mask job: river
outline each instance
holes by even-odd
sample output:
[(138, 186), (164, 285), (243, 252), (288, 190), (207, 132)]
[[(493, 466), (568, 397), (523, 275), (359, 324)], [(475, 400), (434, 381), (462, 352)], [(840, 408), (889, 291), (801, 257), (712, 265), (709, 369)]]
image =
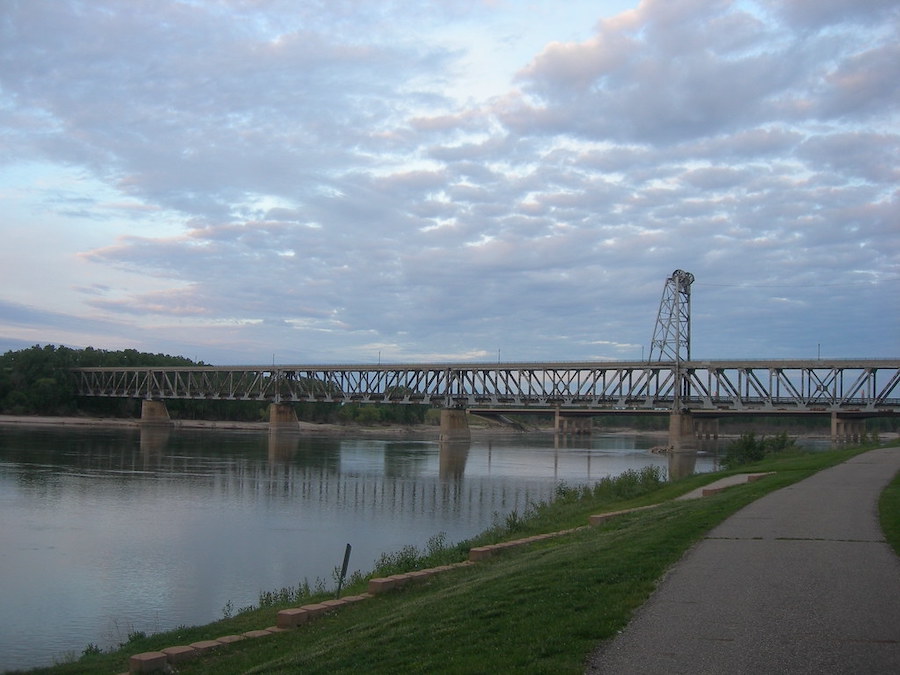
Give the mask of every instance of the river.
[[(0, 426), (0, 670), (41, 666), (78, 656), (89, 643), (105, 649), (125, 641), (132, 631), (154, 632), (220, 619), (227, 606), (235, 609), (257, 603), (260, 592), (322, 579), (330, 588), (348, 542), (352, 545), (350, 570), (369, 571), (380, 554), (411, 545), (421, 548), (439, 532), (451, 543), (473, 536), (513, 510), (523, 511), (529, 502), (550, 499), (560, 481), (573, 486), (650, 465), (666, 468), (666, 458), (648, 452), (660, 437), (631, 434), (597, 434), (558, 441), (548, 434), (507, 435), (444, 448), (435, 441), (400, 438), (313, 436), (258, 431), (118, 428)], [(696, 471), (713, 470), (714, 459), (700, 456)]]

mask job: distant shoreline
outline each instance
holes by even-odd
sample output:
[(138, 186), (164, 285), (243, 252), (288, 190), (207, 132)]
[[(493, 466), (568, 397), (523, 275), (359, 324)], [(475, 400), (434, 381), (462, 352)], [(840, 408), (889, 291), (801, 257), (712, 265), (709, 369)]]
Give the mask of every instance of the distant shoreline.
[[(0, 415), (0, 425), (37, 427), (42, 426), (58, 427), (129, 428), (139, 429), (145, 424), (139, 419), (131, 418), (59, 416)], [(413, 427), (392, 426), (388, 427), (364, 427), (329, 424), (318, 424), (300, 421), (298, 425), (298, 431), (324, 433), (356, 433), (362, 431), (404, 432), (408, 430), (414, 430), (419, 433), (431, 431), (436, 436), (439, 432), (437, 427), (420, 425)], [(269, 431), (269, 422), (258, 422), (219, 420), (197, 420), (171, 419), (167, 424), (174, 429), (215, 429)]]
[[(116, 428), (141, 429), (144, 425), (140, 419), (132, 418), (56, 416), (0, 415), (0, 426), (39, 427)], [(312, 435), (373, 435), (410, 436), (420, 438), (438, 438), (440, 433), (439, 427), (431, 425), (410, 425), (368, 426), (315, 423), (299, 421), (296, 431)], [(269, 431), (269, 422), (230, 421), (226, 420), (193, 420), (173, 419), (167, 424), (171, 429)], [(472, 426), (470, 431), (474, 437), (521, 435), (554, 433), (551, 428), (536, 429), (524, 432), (501, 427), (482, 427)]]
[[(365, 435), (370, 436), (403, 436), (420, 439), (437, 440), (440, 434), (440, 427), (432, 425), (410, 425), (368, 426), (315, 423), (300, 421), (296, 430), (307, 435), (340, 436)], [(144, 425), (139, 418), (115, 418), (111, 417), (0, 415), (0, 426), (33, 427), (55, 427), (141, 429)], [(192, 420), (172, 419), (167, 426), (172, 429), (252, 431), (269, 432), (269, 422), (258, 422), (215, 420)], [(473, 438), (534, 436), (554, 435), (554, 429), (550, 427), (535, 428), (524, 431), (502, 426), (470, 426), (470, 432)], [(665, 437), (668, 432), (655, 430), (609, 429), (596, 432), (611, 435), (622, 435), (638, 433), (644, 435)]]
[(59, 426), (116, 427), (139, 427), (140, 420), (125, 418), (103, 418), (68, 416), (43, 416), (21, 415), (0, 415), (0, 425), (31, 426)]
[[(430, 425), (413, 425), (367, 426), (314, 423), (299, 421), (296, 431), (311, 435), (343, 436), (354, 435), (378, 435), (401, 436), (430, 439), (438, 439), (440, 431), (439, 427)], [(144, 425), (140, 419), (104, 417), (4, 415), (0, 414), (0, 426), (37, 427), (118, 428), (140, 429)], [(173, 429), (208, 430), (269, 431), (269, 422), (230, 421), (226, 420), (194, 420), (172, 419), (169, 427)], [(554, 430), (549, 426), (522, 431), (500, 426), (471, 426), (470, 431), (473, 438), (539, 435), (553, 434)], [(595, 433), (616, 435), (623, 434), (636, 434), (665, 437), (668, 432), (660, 430), (618, 429), (595, 429)], [(788, 433), (795, 438), (829, 438), (829, 433)], [(900, 434), (893, 432), (880, 432), (881, 439), (900, 438)], [(739, 437), (741, 433), (720, 433), (720, 439), (731, 439)], [(780, 433), (775, 429), (769, 433)]]

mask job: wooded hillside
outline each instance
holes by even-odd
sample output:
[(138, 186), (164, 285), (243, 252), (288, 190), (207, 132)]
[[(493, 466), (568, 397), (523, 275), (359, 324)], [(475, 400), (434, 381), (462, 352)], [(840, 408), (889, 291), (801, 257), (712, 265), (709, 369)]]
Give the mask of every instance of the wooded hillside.
[[(185, 357), (141, 352), (132, 349), (109, 351), (91, 348), (79, 349), (50, 345), (36, 345), (26, 349), (7, 352), (0, 357), (0, 413), (11, 415), (49, 415), (54, 416), (77, 415), (115, 417), (139, 417), (141, 408), (138, 399), (76, 397), (76, 380), (70, 369), (80, 367), (115, 366), (200, 366), (209, 364), (193, 361)], [(422, 424), (430, 406), (322, 403), (295, 403), (298, 418), (305, 421), (327, 423), (393, 424)], [(257, 401), (207, 401), (169, 400), (167, 406), (171, 418), (246, 421), (262, 421), (267, 419), (267, 403)]]

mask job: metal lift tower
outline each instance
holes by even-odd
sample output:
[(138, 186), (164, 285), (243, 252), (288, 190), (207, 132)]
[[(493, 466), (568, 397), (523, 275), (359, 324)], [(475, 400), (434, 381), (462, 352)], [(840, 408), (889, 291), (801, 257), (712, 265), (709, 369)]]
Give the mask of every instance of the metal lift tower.
[(649, 361), (662, 361), (678, 363), (691, 360), (690, 339), (691, 319), (690, 321), (691, 288), (694, 278), (692, 274), (679, 269), (674, 271), (671, 277), (667, 279), (663, 292), (651, 344)]
[(670, 362), (674, 364), (674, 389), (673, 416), (670, 422), (670, 438), (677, 434), (672, 430), (675, 425), (680, 425), (681, 400), (690, 396), (690, 385), (681, 366), (682, 362), (691, 360), (690, 336), (691, 332), (690, 308), (691, 304), (691, 285), (695, 279), (691, 273), (678, 269), (667, 280), (663, 291), (651, 345), (649, 361), (653, 361), (655, 355), (658, 362)]

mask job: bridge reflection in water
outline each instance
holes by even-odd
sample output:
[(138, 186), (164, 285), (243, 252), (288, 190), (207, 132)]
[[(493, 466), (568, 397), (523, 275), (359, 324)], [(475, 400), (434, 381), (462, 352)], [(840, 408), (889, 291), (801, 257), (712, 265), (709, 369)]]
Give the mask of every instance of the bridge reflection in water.
[(697, 451), (683, 451), (681, 452), (671, 452), (667, 454), (668, 462), (668, 475), (670, 480), (678, 480), (694, 473), (697, 461)]
[[(524, 508), (529, 500), (549, 498), (553, 491), (546, 485), (540, 490), (538, 480), (534, 486), (511, 485), (488, 476), (466, 475), (466, 466), (471, 446), (470, 442), (437, 442), (437, 473), (434, 472), (434, 442), (370, 441), (371, 448), (363, 453), (343, 448), (340, 440), (334, 441), (338, 455), (338, 466), (312, 467), (302, 465), (304, 435), (297, 432), (273, 429), (267, 436), (269, 462), (266, 469), (234, 476), (230, 488), (240, 491), (266, 490), (278, 498), (294, 501), (319, 501), (338, 504), (340, 508), (366, 512), (366, 518), (374, 518), (385, 512), (431, 513), (440, 512), (503, 512), (513, 508)], [(380, 449), (382, 453), (382, 466), (376, 466), (372, 463)], [(354, 440), (351, 444), (357, 448), (361, 441)]]
[(273, 429), (267, 436), (269, 463), (265, 470), (237, 476), (231, 484), (235, 489), (257, 491), (263, 489), (280, 498), (303, 501), (322, 501), (335, 502), (351, 510), (363, 509), (376, 516), (381, 510), (426, 513), (442, 510), (464, 508), (465, 503), (475, 501), (481, 511), (485, 506), (498, 509), (523, 502), (528, 491), (517, 488), (486, 489), (476, 477), (474, 484), (462, 487), (470, 443), (440, 443), (437, 476), (415, 465), (429, 462), (432, 451), (417, 459), (414, 454), (430, 449), (416, 442), (410, 450), (398, 457), (397, 448), (383, 456), (383, 468), (371, 466), (371, 458), (362, 459), (358, 468), (341, 453), (340, 467), (306, 467), (296, 463), (298, 453), (303, 453), (299, 442), (304, 439), (299, 433)]
[[(265, 436), (267, 462), (264, 469), (257, 464), (243, 469), (239, 461), (229, 469), (233, 474), (226, 482), (229, 490), (240, 492), (249, 490), (272, 497), (310, 499), (312, 495), (334, 496), (347, 506), (355, 508), (371, 499), (376, 506), (390, 495), (390, 508), (407, 507), (406, 501), (417, 510), (447, 506), (463, 496), (461, 488), (472, 443), (468, 441), (454, 441), (405, 443), (411, 448), (398, 456), (397, 448), (406, 445), (401, 441), (374, 441), (375, 446), (391, 446), (390, 452), (384, 451), (383, 466), (345, 474), (348, 462), (342, 459), (341, 439), (316, 439), (317, 446), (331, 446), (331, 460), (323, 460), (320, 448), (311, 465), (304, 461), (303, 445), (310, 439), (299, 432), (273, 428)], [(607, 455), (601, 451), (593, 452), (583, 448), (594, 441), (589, 437), (559, 439), (557, 435), (553, 440), (553, 464), (549, 465), (547, 456), (541, 457), (546, 474), (569, 484), (589, 483), (609, 474)], [(140, 430), (140, 458), (128, 468), (179, 470), (178, 463), (166, 450), (174, 430), (168, 425), (141, 425)], [(686, 452), (670, 452), (647, 461), (664, 469), (670, 481), (693, 474), (697, 466), (698, 453), (693, 450)], [(524, 502), (525, 492), (518, 490), (496, 494), (496, 489), (476, 488), (477, 498), (482, 505), (486, 499), (500, 508)], [(701, 471), (716, 469), (715, 442), (697, 441), (702, 452)], [(581, 452), (584, 460), (579, 470), (572, 466), (571, 450)], [(437, 475), (423, 464), (433, 463), (434, 445), (438, 448)], [(429, 483), (416, 486), (397, 485), (397, 478)], [(567, 465), (560, 476), (560, 450)], [(430, 495), (428, 503), (420, 502), (427, 491)], [(481, 480), (476, 475), (468, 477), (468, 482)], [(551, 497), (552, 491), (547, 491), (542, 499)], [(474, 496), (470, 488), (467, 498)]]
[[(229, 458), (208, 480), (215, 482), (214, 488), (238, 498), (243, 496), (293, 503), (325, 502), (332, 508), (366, 512), (368, 518), (387, 512), (432, 513), (440, 511), (507, 512), (513, 508), (524, 509), (529, 501), (550, 499), (559, 481), (572, 485), (592, 482), (624, 470), (653, 464), (665, 469), (671, 478), (693, 473), (697, 459), (696, 453), (675, 453), (660, 457), (632, 448), (624, 453), (602, 449), (603, 438), (598, 436), (566, 441), (562, 449), (552, 436), (529, 441), (520, 439), (480, 442), (475, 468), (466, 472), (473, 443), (321, 437), (313, 438), (294, 430), (272, 429), (264, 435), (253, 432), (252, 436), (265, 443), (267, 462), (249, 461), (241, 457)], [(164, 425), (143, 425), (140, 430), (140, 468), (177, 472), (181, 469), (179, 456), (169, 443), (186, 432)], [(701, 461), (701, 470), (714, 469), (714, 459), (705, 456)], [(514, 481), (503, 480), (510, 467), (524, 478)], [(204, 481), (205, 476), (194, 476), (192, 480)], [(609, 441), (621, 445), (622, 437)]]

